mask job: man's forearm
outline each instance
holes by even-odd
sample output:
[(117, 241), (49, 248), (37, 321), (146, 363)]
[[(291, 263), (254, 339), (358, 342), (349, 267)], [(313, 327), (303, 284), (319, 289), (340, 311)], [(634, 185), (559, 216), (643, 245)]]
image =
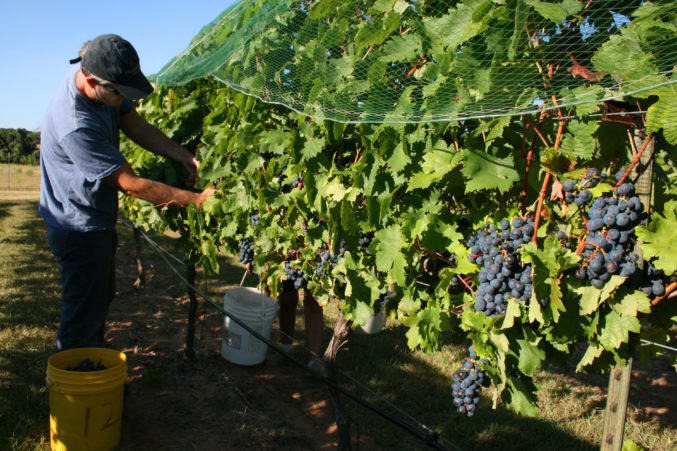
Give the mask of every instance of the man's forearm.
[(121, 117), (120, 125), (123, 132), (133, 141), (140, 146), (158, 155), (164, 156), (184, 164), (189, 163), (193, 157), (189, 152), (177, 143), (173, 141), (166, 136), (157, 128), (149, 123), (144, 119), (134, 110)]
[(173, 187), (160, 182), (154, 181), (148, 179), (138, 178), (136, 183), (132, 186), (125, 187), (121, 187), (121, 191), (127, 195), (148, 201), (157, 206), (164, 205), (171, 206), (186, 207), (192, 202), (199, 206), (202, 204), (201, 193), (192, 192)]
[(156, 205), (172, 205), (180, 207), (185, 207), (193, 201), (199, 208), (210, 193), (208, 189), (200, 193), (179, 189), (163, 183), (139, 177), (135, 173), (132, 167), (125, 161), (120, 167), (110, 175), (104, 179), (105, 182), (124, 193), (133, 197), (149, 201)]
[(182, 163), (193, 158), (185, 149), (175, 142), (167, 137), (159, 130), (151, 124), (145, 123), (129, 137), (138, 145), (158, 155), (163, 156)]

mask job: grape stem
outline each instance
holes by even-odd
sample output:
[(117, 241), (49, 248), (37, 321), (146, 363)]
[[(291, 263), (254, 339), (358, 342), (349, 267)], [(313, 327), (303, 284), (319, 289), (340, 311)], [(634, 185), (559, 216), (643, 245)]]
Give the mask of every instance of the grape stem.
[(464, 278), (457, 274), (456, 276), (458, 277), (458, 278), (470, 292), (474, 294), (474, 290), (472, 289)]
[(637, 155), (637, 151), (630, 129), (627, 130), (629, 141), (631, 146), (633, 158)]
[[(538, 231), (542, 209), (544, 200), (551, 176), (551, 172), (546, 172), (542, 186), (539, 194), (538, 203), (534, 219), (534, 234), (532, 240), (533, 243), (537, 245)], [(553, 102), (558, 107), (557, 112), (559, 119), (558, 128), (554, 146), (554, 150), (557, 151), (560, 145), (566, 121), (563, 117), (556, 100), (556, 96), (553, 96)], [(540, 133), (534, 126), (534, 130), (540, 135)], [(546, 147), (548, 143), (544, 140)]]
[(674, 293), (677, 288), (677, 282), (674, 282), (667, 287), (666, 288), (665, 293), (661, 296), (657, 297), (651, 302), (652, 306), (656, 306), (658, 304), (663, 300), (668, 297), (673, 291)]
[(547, 187), (549, 184), (551, 176), (550, 172), (546, 172), (546, 173), (539, 195), (538, 203), (534, 219), (534, 234), (532, 240), (533, 244), (537, 244), (537, 233), (539, 225), (542, 208), (543, 203), (547, 189)]
[(637, 165), (643, 153), (647, 147), (650, 141), (653, 139), (654, 133), (652, 132), (647, 136), (639, 151), (635, 156), (623, 175), (619, 180), (614, 189), (618, 189), (619, 186), (624, 183), (634, 167)]

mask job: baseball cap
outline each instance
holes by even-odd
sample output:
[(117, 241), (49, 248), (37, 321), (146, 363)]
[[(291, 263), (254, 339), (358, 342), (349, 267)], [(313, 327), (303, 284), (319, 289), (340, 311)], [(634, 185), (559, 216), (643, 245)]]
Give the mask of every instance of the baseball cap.
[(86, 71), (111, 83), (121, 94), (130, 99), (135, 100), (145, 97), (153, 92), (153, 87), (141, 71), (138, 54), (132, 45), (120, 36), (113, 34), (107, 34), (94, 38), (86, 47), (81, 64)]

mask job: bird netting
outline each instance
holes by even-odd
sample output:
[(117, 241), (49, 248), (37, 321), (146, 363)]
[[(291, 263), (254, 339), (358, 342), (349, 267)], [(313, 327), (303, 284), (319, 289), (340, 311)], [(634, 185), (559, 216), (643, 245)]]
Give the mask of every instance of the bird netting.
[(677, 1), (562, 0), (558, 1), (517, 0), (315, 0), (241, 0), (201, 30), (188, 47), (151, 78), (158, 84), (173, 86), (210, 76), (241, 92), (315, 118), (347, 122), (431, 122), (514, 115), (594, 103), (640, 93), (649, 96), (651, 89), (672, 84), (677, 57)]

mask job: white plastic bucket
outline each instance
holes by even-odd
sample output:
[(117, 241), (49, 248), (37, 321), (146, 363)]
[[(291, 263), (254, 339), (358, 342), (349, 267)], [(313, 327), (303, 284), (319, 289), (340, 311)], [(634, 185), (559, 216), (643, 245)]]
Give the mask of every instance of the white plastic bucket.
[[(224, 297), (224, 309), (243, 322), (266, 339), (270, 337), (273, 320), (277, 312), (277, 303), (254, 288), (248, 287), (239, 287), (227, 291)], [(267, 352), (267, 345), (227, 316), (225, 316), (221, 354), (224, 358), (233, 363), (244, 365), (256, 365), (261, 363), (265, 360)]]
[(388, 290), (385, 299), (381, 302), (380, 307), (380, 311), (377, 313), (372, 313), (369, 321), (364, 325), (359, 325), (355, 327), (354, 331), (361, 334), (374, 334), (379, 332), (383, 330), (386, 323), (386, 319), (384, 311), (384, 307), (389, 297), (393, 295), (394, 293)]
[(376, 314), (372, 313), (369, 321), (364, 325), (359, 325), (355, 328), (355, 332), (365, 334), (372, 334), (380, 332), (384, 327), (386, 323), (386, 318), (382, 310)]

